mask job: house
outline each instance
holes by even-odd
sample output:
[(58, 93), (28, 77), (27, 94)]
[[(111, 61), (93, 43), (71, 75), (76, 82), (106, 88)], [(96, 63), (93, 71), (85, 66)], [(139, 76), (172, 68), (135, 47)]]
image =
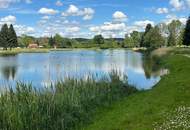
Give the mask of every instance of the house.
[(32, 43), (34, 44), (30, 44), (29, 43), (28, 48), (38, 48), (39, 47), (38, 44)]

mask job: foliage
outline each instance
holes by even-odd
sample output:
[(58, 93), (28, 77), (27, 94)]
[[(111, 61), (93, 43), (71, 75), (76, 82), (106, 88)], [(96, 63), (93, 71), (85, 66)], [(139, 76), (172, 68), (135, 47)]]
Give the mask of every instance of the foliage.
[(79, 129), (80, 125), (88, 123), (91, 121), (91, 117), (95, 111), (99, 107), (105, 107), (110, 105), (115, 101), (120, 99), (123, 97), (133, 93), (137, 91), (136, 89), (121, 81), (117, 75), (114, 73), (110, 75), (110, 80), (103, 79), (105, 80), (96, 81), (90, 77), (86, 80), (82, 80), (68, 79), (63, 82), (61, 81), (56, 84), (55, 87), (39, 90), (35, 89), (32, 85), (28, 85), (20, 83), (17, 84), (16, 89), (8, 88), (5, 92), (1, 94), (0, 101), (0, 129), (20, 129), (18, 130), (32, 129), (49, 130), (62, 129), (66, 130), (71, 129)]
[(127, 35), (125, 36), (124, 47), (126, 47), (130, 48), (134, 47), (134, 46), (133, 42), (134, 44), (132, 37)]
[(9, 28), (7, 24), (4, 24), (1, 29), (0, 34), (0, 46), (4, 48), (6, 51), (9, 46), (10, 50), (14, 47), (17, 47), (18, 45), (17, 37), (16, 33), (12, 24), (11, 24)]
[(103, 39), (102, 35), (98, 35), (94, 36), (93, 40), (94, 44), (104, 44), (104, 37)]
[(144, 39), (147, 33), (152, 29), (152, 25), (151, 24), (147, 24), (147, 26), (146, 26), (144, 34), (143, 33), (142, 38), (140, 44), (141, 47), (145, 47), (146, 46), (145, 43)]
[(144, 43), (142, 43), (146, 46), (144, 47), (155, 49), (153, 48), (158, 48), (164, 45), (165, 42), (163, 37), (162, 36), (158, 27), (157, 26), (153, 28), (148, 31), (144, 38)]
[(1, 29), (0, 36), (0, 43), (2, 44), (0, 44), (3, 48), (3, 49), (7, 50), (9, 43), (9, 32), (8, 25), (6, 24), (4, 24)]
[(128, 48), (135, 47), (139, 47), (140, 45), (142, 34), (143, 33), (136, 31), (132, 31), (134, 32), (130, 33), (130, 35), (127, 35), (125, 36), (124, 47), (130, 47)]
[(190, 16), (187, 21), (184, 33), (183, 40), (183, 45), (190, 45)]
[(49, 39), (48, 43), (50, 47), (52, 47), (56, 46), (56, 42), (54, 37), (53, 39), (52, 35)]
[(180, 33), (182, 29), (182, 23), (178, 20), (173, 20), (168, 26), (169, 35), (168, 42), (168, 46), (176, 46), (178, 42), (177, 42), (180, 35)]
[(12, 24), (11, 23), (9, 30), (9, 35), (8, 33), (9, 39), (9, 40), (8, 43), (9, 41), (8, 47), (11, 49), (18, 46), (17, 35)]
[(34, 43), (35, 39), (34, 37), (25, 35), (22, 35), (19, 39), (19, 46), (24, 47), (28, 47), (29, 44)]

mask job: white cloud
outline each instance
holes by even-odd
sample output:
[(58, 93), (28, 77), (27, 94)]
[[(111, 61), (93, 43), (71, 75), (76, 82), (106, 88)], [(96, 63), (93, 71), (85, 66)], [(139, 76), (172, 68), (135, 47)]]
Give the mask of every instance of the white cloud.
[(32, 0), (0, 0), (0, 8), (8, 8), (10, 5), (11, 4), (18, 2), (24, 2), (28, 4), (32, 3)]
[(121, 30), (126, 27), (125, 23), (103, 23), (105, 24), (101, 26), (101, 30), (106, 31), (117, 31)]
[(167, 15), (165, 20), (163, 21), (165, 24), (169, 24), (174, 20), (178, 20), (183, 24), (185, 25), (187, 20), (187, 18), (183, 17), (178, 17), (175, 15)]
[(33, 27), (29, 27), (24, 25), (15, 25), (14, 27), (18, 36), (20, 36), (24, 34), (29, 35), (31, 35), (35, 33), (35, 29)]
[(168, 8), (158, 8), (156, 11), (157, 14), (167, 14), (169, 12)]
[(74, 5), (70, 5), (68, 9), (64, 12), (63, 11), (62, 16), (66, 17), (69, 16), (82, 16), (83, 18), (83, 20), (88, 20), (92, 19), (95, 12), (92, 8), (86, 8), (80, 9), (76, 6)]
[(114, 20), (118, 21), (122, 21), (127, 19), (127, 17), (124, 13), (120, 11), (116, 11), (113, 15)]
[(185, 25), (187, 21), (187, 18), (183, 17), (179, 18), (179, 21), (183, 24)]
[(125, 29), (126, 27), (125, 23), (117, 23), (105, 22), (103, 25), (99, 26), (94, 26), (89, 28), (90, 31), (95, 32), (111, 31), (119, 31)]
[(67, 28), (66, 31), (67, 32), (71, 33), (80, 31), (80, 28), (78, 27), (69, 27), (71, 28)]
[(47, 20), (50, 19), (50, 16), (43, 16), (42, 18), (43, 20)]
[(58, 1), (57, 0), (55, 4), (57, 5), (55, 6), (63, 6), (63, 3), (59, 0)]
[(4, 17), (0, 19), (0, 24), (5, 24), (3, 23), (11, 24), (15, 24), (16, 20), (16, 17), (11, 15)]
[(91, 20), (93, 17), (93, 15), (85, 15), (83, 18), (83, 20)]
[(19, 0), (0, 0), (0, 8), (8, 8), (10, 4), (21, 1)]
[(68, 15), (74, 15), (72, 16), (78, 15), (79, 11), (79, 8), (74, 5), (70, 5), (67, 11)]
[(175, 8), (173, 9), (180, 10), (184, 8), (184, 1), (182, 0), (170, 0), (169, 4), (170, 2), (170, 6), (171, 5)]
[(45, 8), (41, 8), (38, 12), (38, 13), (48, 15), (54, 15), (58, 13), (59, 11), (53, 9)]
[(134, 25), (140, 27), (144, 29), (147, 25), (148, 24), (150, 24), (154, 26), (155, 22), (154, 24), (154, 21), (146, 20), (142, 21), (136, 21), (135, 20)]

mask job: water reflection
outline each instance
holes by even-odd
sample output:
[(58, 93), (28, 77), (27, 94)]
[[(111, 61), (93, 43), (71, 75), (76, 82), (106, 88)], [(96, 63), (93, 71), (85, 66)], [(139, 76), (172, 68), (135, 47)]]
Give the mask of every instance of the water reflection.
[(87, 78), (90, 74), (97, 79), (97, 80), (105, 76), (112, 72), (113, 70), (119, 72), (120, 78), (124, 78), (125, 74), (128, 76), (128, 80), (130, 84), (135, 85), (139, 88), (148, 89), (150, 88), (160, 80), (160, 70), (163, 70), (159, 66), (155, 66), (153, 60), (148, 57), (145, 57), (140, 53), (135, 52), (127, 50), (101, 50), (97, 51), (87, 50), (72, 50), (68, 51), (61, 51), (57, 52), (55, 51), (48, 53), (32, 54), (34, 53), (28, 54), (20, 54), (16, 56), (6, 57), (0, 57), (0, 83), (7, 81), (8, 83), (15, 84), (16, 81), (31, 82), (36, 86), (48, 85), (59, 80), (63, 80), (67, 77), (82, 78)]
[(4, 78), (4, 79), (9, 80), (14, 80), (15, 78), (16, 73), (17, 69), (17, 67), (15, 66), (5, 66), (0, 69), (2, 69), (1, 72)]

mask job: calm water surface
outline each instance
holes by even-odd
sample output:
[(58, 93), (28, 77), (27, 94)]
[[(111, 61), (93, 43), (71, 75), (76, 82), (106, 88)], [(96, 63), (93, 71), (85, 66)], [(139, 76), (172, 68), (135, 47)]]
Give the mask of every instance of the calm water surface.
[(63, 80), (67, 77), (82, 78), (86, 79), (89, 75), (93, 75), (97, 80), (105, 76), (106, 76), (114, 70), (119, 72), (121, 79), (127, 74), (129, 83), (136, 86), (141, 89), (148, 89), (157, 83), (158, 83), (163, 72), (163, 70), (158, 67), (154, 68), (154, 63), (145, 57), (140, 53), (135, 52), (127, 50), (101, 50), (97, 51), (91, 50), (72, 50), (68, 51), (53, 51), (49, 53), (24, 53), (16, 55), (17, 56), (0, 57), (0, 86), (11, 85), (15, 85), (16, 81), (21, 81), (27, 83), (32, 82), (35, 86), (39, 86), (48, 85), (61, 79)]

